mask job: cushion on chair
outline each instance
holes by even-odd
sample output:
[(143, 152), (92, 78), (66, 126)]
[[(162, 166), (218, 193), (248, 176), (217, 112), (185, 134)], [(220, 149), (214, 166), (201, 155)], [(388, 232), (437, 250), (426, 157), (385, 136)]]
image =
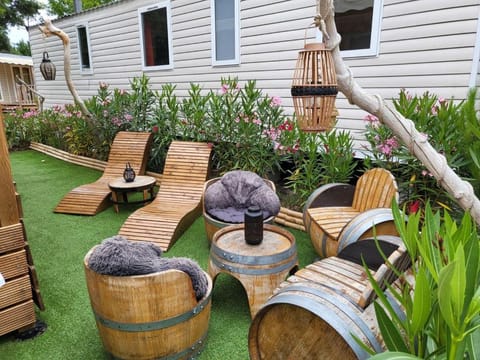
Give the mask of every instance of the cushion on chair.
[(204, 196), (204, 203), (205, 209), (209, 215), (221, 221), (229, 223), (242, 223), (244, 220), (244, 213), (249, 206), (256, 205), (262, 209), (264, 219), (268, 218), (277, 214), (280, 210), (280, 201), (274, 190), (268, 186), (262, 178), (256, 174), (252, 172), (240, 170), (236, 170), (227, 173), (219, 180), (209, 186), (206, 190)]
[(201, 299), (207, 293), (208, 287), (208, 281), (205, 274), (196, 262), (187, 258), (162, 258), (162, 249), (153, 243), (137, 241), (133, 242), (127, 240), (125, 237), (117, 235), (106, 239), (94, 249), (89, 258), (88, 263), (89, 268), (94, 271), (101, 274), (115, 276), (120, 276), (143, 275), (173, 269), (183, 271), (189, 275), (192, 280), (192, 284), (197, 300)]

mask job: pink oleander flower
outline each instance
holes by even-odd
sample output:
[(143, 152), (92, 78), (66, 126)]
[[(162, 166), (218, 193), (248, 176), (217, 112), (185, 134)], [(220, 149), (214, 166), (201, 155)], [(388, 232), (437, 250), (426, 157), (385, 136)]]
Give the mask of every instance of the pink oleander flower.
[(108, 88), (108, 84), (105, 82), (101, 82), (100, 81), (99, 86), (101, 89), (104, 89)]
[(129, 122), (133, 120), (133, 116), (130, 114), (125, 114), (124, 117), (125, 121)]
[(223, 84), (220, 89), (221, 94), (225, 94), (229, 91), (229, 87), (228, 84)]
[(431, 110), (431, 114), (433, 115), (437, 115), (438, 113), (438, 107), (439, 106), (435, 105), (433, 106), (432, 106)]
[(281, 98), (277, 96), (273, 96), (271, 99), (271, 105), (274, 106), (280, 106), (282, 102), (282, 99)]
[(240, 118), (238, 117), (237, 116), (234, 120), (234, 122), (239, 123), (240, 122)]
[(27, 119), (31, 117), (36, 116), (38, 114), (36, 110), (30, 110), (32, 111), (25, 112), (22, 116), (23, 119)]
[(252, 120), (252, 124), (253, 123), (257, 125), (261, 125), (262, 123), (260, 119), (256, 118)]
[(392, 147), (386, 144), (381, 144), (377, 146), (377, 149), (383, 154), (388, 157), (390, 157), (392, 153)]
[(392, 138), (386, 139), (385, 144), (393, 149), (395, 149), (399, 147), (399, 144), (396, 138), (394, 137), (390, 137)]
[(158, 133), (159, 129), (160, 128), (156, 125), (155, 124), (152, 128), (152, 133)]
[(380, 122), (378, 118), (374, 115), (370, 114), (368, 114), (364, 117), (364, 121), (365, 121), (371, 126), (374, 128), (377, 128), (379, 125), (380, 127)]
[(120, 89), (119, 92), (119, 94), (123, 96), (124, 95), (128, 94), (128, 92), (124, 89)]
[(103, 115), (104, 117), (108, 117), (108, 115), (109, 115), (107, 110), (103, 110)]
[(422, 176), (426, 177), (426, 176), (430, 177), (434, 177), (432, 176), (434, 175), (425, 169), (424, 170), (423, 169), (421, 173), (422, 175)]

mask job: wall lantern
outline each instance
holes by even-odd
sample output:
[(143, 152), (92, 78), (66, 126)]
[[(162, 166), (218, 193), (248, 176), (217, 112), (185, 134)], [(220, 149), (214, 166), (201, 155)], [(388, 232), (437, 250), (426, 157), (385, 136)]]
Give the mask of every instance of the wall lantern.
[(49, 53), (45, 51), (44, 53), (43, 51), (43, 59), (41, 64), (40, 65), (40, 70), (44, 79), (47, 80), (55, 80), (56, 74), (56, 68), (54, 64), (50, 61), (48, 54)]
[(338, 92), (336, 78), (335, 68), (331, 52), (327, 50), (323, 42), (307, 43), (305, 38), (304, 50), (300, 50), (294, 73), (291, 90), (297, 122), (300, 130), (308, 132), (317, 132), (328, 131), (334, 126), (337, 112), (335, 106), (336, 96)]

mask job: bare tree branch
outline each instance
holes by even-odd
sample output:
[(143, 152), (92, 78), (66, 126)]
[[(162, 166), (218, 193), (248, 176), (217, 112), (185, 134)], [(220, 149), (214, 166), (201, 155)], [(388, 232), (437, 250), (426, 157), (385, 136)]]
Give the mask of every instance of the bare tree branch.
[(46, 18), (44, 21), (44, 25), (40, 25), (39, 27), (42, 33), (47, 37), (54, 35), (59, 37), (62, 41), (64, 48), (64, 72), (65, 78), (68, 88), (72, 95), (76, 104), (80, 107), (81, 111), (86, 117), (88, 122), (92, 118), (92, 114), (88, 110), (85, 105), (83, 101), (78, 94), (74, 86), (71, 75), (71, 59), (70, 44), (70, 40), (67, 34), (58, 28), (53, 25), (50, 19)]
[(419, 159), (434, 176), (442, 187), (453, 197), (464, 210), (470, 212), (476, 223), (480, 225), (480, 201), (476, 196), (470, 183), (461, 179), (448, 165), (445, 157), (437, 152), (431, 145), (423, 134), (419, 133), (412, 120), (404, 118), (399, 112), (392, 108), (378, 95), (372, 95), (367, 93), (355, 80), (350, 69), (344, 62), (340, 54), (339, 44), (341, 38), (337, 31), (334, 19), (334, 9), (333, 0), (319, 0), (320, 17), (325, 21), (329, 38), (326, 42), (327, 48), (331, 49), (336, 71), (339, 90), (346, 96), (349, 102), (374, 115), (405, 143), (412, 154)]

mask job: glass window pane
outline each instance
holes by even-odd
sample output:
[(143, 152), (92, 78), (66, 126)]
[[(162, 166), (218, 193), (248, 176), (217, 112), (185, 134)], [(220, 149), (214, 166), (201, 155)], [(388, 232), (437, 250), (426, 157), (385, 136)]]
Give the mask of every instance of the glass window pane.
[(216, 61), (235, 59), (235, 49), (236, 45), (235, 30), (235, 0), (215, 0), (215, 35), (216, 57)]
[(371, 45), (372, 20), (373, 12), (374, 0), (362, 0), (358, 1), (344, 0), (334, 0), (335, 10), (335, 21), (338, 32), (341, 35), (342, 39), (340, 46), (340, 50), (348, 50), (369, 49)]
[(84, 69), (90, 69), (90, 59), (89, 54), (88, 43), (87, 32), (86, 27), (79, 27), (77, 28), (78, 32), (79, 44), (80, 54), (81, 68)]
[(151, 11), (143, 13), (142, 15), (144, 50), (144, 62), (146, 66), (150, 66), (169, 65), (169, 50), (167, 16), (167, 10), (165, 7)]
[(34, 84), (32, 82), (31, 73), (29, 68), (23, 67), (22, 70), (22, 77), (25, 82), (30, 85)]

